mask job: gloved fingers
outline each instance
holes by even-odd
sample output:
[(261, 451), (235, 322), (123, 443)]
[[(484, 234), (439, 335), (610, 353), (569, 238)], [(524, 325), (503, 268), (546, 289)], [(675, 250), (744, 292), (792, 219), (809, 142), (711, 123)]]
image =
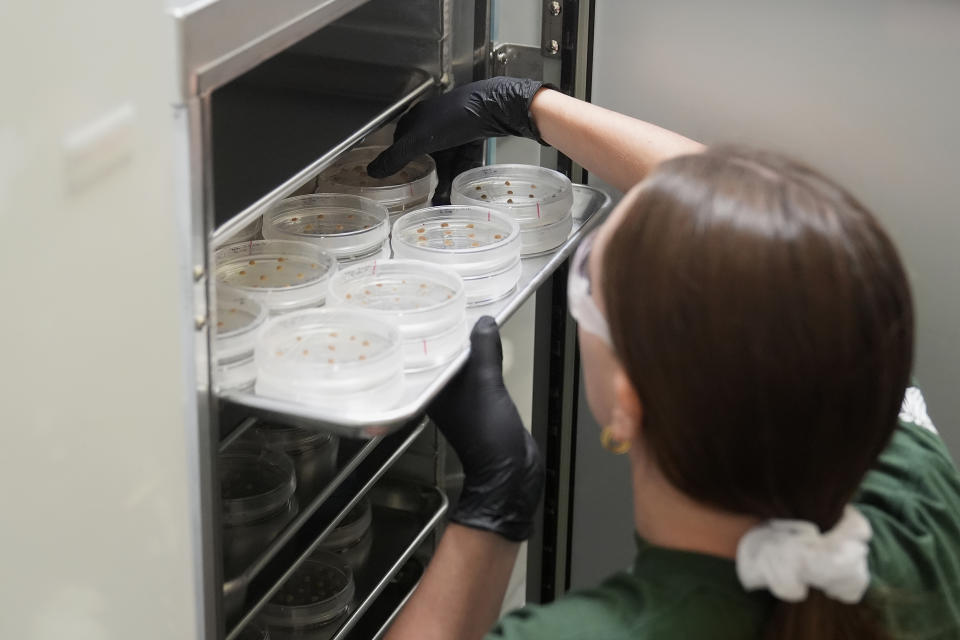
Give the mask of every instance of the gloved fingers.
[(496, 320), (490, 316), (482, 316), (475, 324), (470, 334), (471, 350), (471, 361), (469, 366), (474, 366), (483, 369), (495, 369), (497, 373), (502, 373), (502, 362), (503, 356), (501, 339)]
[(395, 139), (394, 143), (382, 152), (372, 161), (367, 165), (367, 172), (369, 176), (379, 179), (388, 177), (398, 172), (422, 151), (418, 149), (417, 139), (412, 135), (405, 135)]

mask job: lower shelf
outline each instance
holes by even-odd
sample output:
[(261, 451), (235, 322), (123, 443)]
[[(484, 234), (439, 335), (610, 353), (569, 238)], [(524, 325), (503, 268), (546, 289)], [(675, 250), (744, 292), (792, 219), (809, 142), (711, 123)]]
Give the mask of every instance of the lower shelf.
[(390, 626), (414, 592), (425, 570), (424, 562), (414, 556), (400, 570), (370, 607), (366, 614), (346, 636), (346, 640), (377, 640), (385, 635)]

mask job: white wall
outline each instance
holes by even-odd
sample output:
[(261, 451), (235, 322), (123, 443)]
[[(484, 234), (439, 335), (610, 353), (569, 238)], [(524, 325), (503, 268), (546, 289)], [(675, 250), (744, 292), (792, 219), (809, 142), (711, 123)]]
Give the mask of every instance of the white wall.
[[(196, 480), (188, 455), (189, 440), (196, 437), (193, 375), (182, 345), (192, 338), (180, 289), (191, 282), (186, 267), (178, 259), (173, 171), (174, 37), (162, 1), (0, 2), (0, 77), (4, 78), (0, 108), (0, 224), (3, 230), (0, 270), (3, 436), (0, 455), (0, 637), (33, 640), (132, 638), (164, 640), (199, 638), (196, 548), (191, 537), (197, 514), (190, 500)], [(65, 147), (106, 150), (104, 166), (87, 156), (68, 161)]]
[(708, 143), (736, 141), (794, 153), (839, 180), (875, 211), (895, 238), (910, 272), (918, 316), (918, 348), (915, 372), (925, 392), (930, 413), (956, 456), (960, 450), (960, 305), (960, 61), (960, 3), (946, 0), (820, 0), (790, 3), (755, 0), (648, 0), (644, 2), (599, 0), (596, 18), (593, 99), (598, 104), (666, 126)]

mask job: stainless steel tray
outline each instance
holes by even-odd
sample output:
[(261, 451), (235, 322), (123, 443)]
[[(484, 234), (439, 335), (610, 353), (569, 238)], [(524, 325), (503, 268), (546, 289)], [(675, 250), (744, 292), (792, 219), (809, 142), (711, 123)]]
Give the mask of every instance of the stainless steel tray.
[[(470, 349), (465, 349), (456, 359), (446, 366), (423, 373), (406, 376), (404, 399), (394, 409), (357, 416), (341, 416), (325, 407), (298, 403), (258, 396), (252, 393), (230, 393), (222, 395), (224, 399), (247, 408), (254, 414), (267, 418), (308, 428), (318, 428), (353, 437), (375, 437), (393, 432), (422, 413), (436, 394), (457, 372), (467, 360)], [(587, 186), (574, 184), (573, 229), (567, 241), (555, 251), (524, 259), (522, 263), (522, 274), (516, 290), (513, 294), (491, 304), (468, 309), (470, 320), (485, 315), (492, 316), (502, 325), (538, 287), (568, 258), (584, 235), (597, 226), (609, 211), (611, 200), (603, 191)]]
[[(408, 580), (410, 575), (419, 580), (415, 565), (407, 569), (412, 557), (441, 521), (448, 507), (447, 498), (440, 489), (386, 479), (374, 486), (368, 494), (372, 505), (372, 544), (369, 557), (354, 576), (356, 588), (355, 605), (351, 613), (337, 632), (333, 640), (346, 638), (383, 591), (393, 586), (393, 578), (404, 569), (409, 572), (402, 577)], [(255, 618), (260, 609), (301, 563), (297, 562), (278, 580), (270, 591), (226, 636), (228, 640), (238, 637), (243, 628)], [(317, 538), (304, 554), (302, 560), (307, 557), (325, 536)]]
[(393, 622), (415, 591), (425, 570), (424, 563), (417, 557), (413, 557), (405, 564), (371, 606), (364, 617), (350, 631), (346, 636), (346, 640), (378, 640), (384, 636)]
[[(361, 443), (352, 443), (356, 448), (324, 490), (305, 505), (301, 505), (300, 511), (240, 575), (229, 576), (223, 587), (223, 599), (228, 625), (236, 619), (233, 629), (227, 635), (228, 640), (236, 637), (242, 627), (249, 623), (282, 583), (368, 492), (403, 452), (407, 450), (424, 430), (428, 421), (424, 419), (409, 430)], [(341, 447), (350, 446), (347, 442), (341, 441)]]

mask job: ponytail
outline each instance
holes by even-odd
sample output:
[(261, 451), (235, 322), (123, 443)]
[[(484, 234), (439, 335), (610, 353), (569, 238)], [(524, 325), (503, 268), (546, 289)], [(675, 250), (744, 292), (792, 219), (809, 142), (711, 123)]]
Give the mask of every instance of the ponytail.
[(811, 590), (804, 601), (794, 603), (778, 601), (771, 613), (764, 632), (763, 640), (891, 640), (873, 603), (862, 602), (855, 604), (847, 604), (831, 599), (818, 590)]

